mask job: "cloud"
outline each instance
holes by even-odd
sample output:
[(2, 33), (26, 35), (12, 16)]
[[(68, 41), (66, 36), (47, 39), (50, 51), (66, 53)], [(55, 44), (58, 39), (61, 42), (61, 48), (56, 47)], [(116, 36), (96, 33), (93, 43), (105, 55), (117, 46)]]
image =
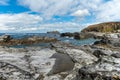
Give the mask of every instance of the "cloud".
[(71, 8), (74, 4), (72, 4), (76, 1), (72, 0), (35, 0), (37, 1), (31, 0), (19, 0), (19, 2), (20, 4), (29, 8), (33, 11), (38, 12), (40, 12), (44, 17), (48, 17), (48, 18), (53, 16), (56, 15), (64, 15), (68, 13)]
[(21, 13), (17, 14), (0, 14), (0, 30), (10, 31), (8, 30), (12, 31), (10, 30), (18, 30), (22, 28), (31, 26), (37, 24), (38, 24), (43, 20), (39, 15), (35, 15), (26, 13)]
[(71, 15), (72, 14), (76, 16), (80, 16), (83, 15), (84, 12), (86, 15), (91, 13), (89, 13), (89, 10), (95, 11), (97, 7), (101, 4), (102, 4), (103, 0), (88, 0), (90, 1), (86, 0), (83, 1), (79, 0), (35, 0), (37, 1), (31, 0), (18, 0), (20, 5), (27, 7), (28, 8), (32, 10), (30, 11), (39, 12), (43, 17), (47, 18), (51, 18), (56, 15), (59, 16), (67, 15)]
[(74, 22), (60, 22), (48, 23), (44, 23), (43, 19), (39, 16), (41, 15), (34, 14), (24, 13), (21, 13), (17, 14), (0, 14), (0, 31), (3, 32), (35, 32), (44, 33), (44, 32), (57, 30), (61, 32), (65, 32), (74, 31), (72, 32), (76, 31), (79, 31), (78, 28), (81, 29), (81, 25)]
[(15, 30), (15, 28), (14, 27), (10, 27), (3, 25), (5, 24), (0, 24), (0, 30), (3, 31), (11, 30)]
[(0, 23), (4, 23), (2, 24), (7, 23), (17, 23), (30, 24), (36, 23), (40, 21), (42, 21), (42, 19), (39, 15), (35, 15), (26, 13), (20, 13), (18, 14), (0, 14)]
[(10, 0), (0, 0), (0, 5), (8, 5), (8, 1)]
[[(17, 31), (22, 32), (35, 32), (44, 33), (50, 31), (57, 31), (55, 30), (62, 32), (71, 32), (80, 31), (82, 28), (83, 27), (79, 24), (72, 22), (58, 22), (54, 23), (43, 23), (36, 26), (35, 25), (31, 27), (26, 27), (22, 28), (19, 30)], [(67, 26), (67, 27), (66, 28), (66, 26)]]
[[(26, 7), (30, 9), (32, 9), (30, 10), (36, 12), (40, 13), (41, 16), (45, 19), (52, 19), (52, 17), (57, 15), (58, 16), (65, 16), (67, 15), (72, 16), (70, 15), (74, 16), (83, 18), (84, 16), (88, 16), (92, 17), (93, 21), (97, 21), (95, 22), (101, 21), (99, 22), (108, 21), (112, 21), (117, 20), (115, 21), (119, 20), (120, 2), (120, 0), (35, 0), (37, 1), (31, 0), (18, 0), (21, 5)], [(83, 20), (82, 18), (81, 20)]]
[(82, 10), (78, 10), (71, 14), (73, 16), (79, 17), (83, 17), (89, 15), (90, 15), (89, 11), (86, 9)]
[(102, 6), (98, 7), (98, 12), (96, 14), (96, 19), (99, 21), (120, 21), (120, 12), (119, 14), (120, 8), (120, 0), (111, 0), (107, 2), (100, 5)]

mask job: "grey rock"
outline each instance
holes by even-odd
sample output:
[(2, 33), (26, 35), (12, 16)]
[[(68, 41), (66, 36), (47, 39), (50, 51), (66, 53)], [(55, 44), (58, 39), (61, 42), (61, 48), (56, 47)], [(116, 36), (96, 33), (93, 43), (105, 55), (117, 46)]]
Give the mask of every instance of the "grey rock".
[(0, 36), (0, 41), (2, 41), (7, 42), (11, 40), (13, 38), (9, 35), (4, 35)]
[(96, 50), (93, 52), (93, 56), (94, 55), (99, 58), (103, 56), (103, 55), (107, 55), (102, 51), (100, 50)]
[(63, 54), (57, 53), (55, 55), (54, 53), (51, 57), (51, 58), (55, 58), (56, 60), (54, 65), (52, 69), (48, 74), (49, 75), (56, 74), (62, 72), (69, 71), (73, 69), (74, 67), (74, 63), (71, 59), (67, 54)]
[(120, 58), (120, 53), (115, 53), (110, 56), (112, 56), (116, 58)]

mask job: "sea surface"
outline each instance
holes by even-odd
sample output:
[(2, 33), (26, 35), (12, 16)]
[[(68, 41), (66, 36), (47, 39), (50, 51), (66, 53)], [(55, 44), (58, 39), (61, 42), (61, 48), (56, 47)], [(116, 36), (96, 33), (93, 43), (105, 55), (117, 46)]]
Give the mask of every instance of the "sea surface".
[[(7, 33), (8, 35), (11, 35), (12, 38), (14, 38), (14, 39), (22, 39), (22, 38), (32, 37), (32, 36), (41, 36), (41, 37), (54, 37), (54, 38), (57, 38), (59, 40), (63, 42), (69, 43), (77, 46), (80, 46), (80, 45), (85, 45), (85, 44), (93, 44), (95, 41), (98, 41), (98, 39), (89, 38), (89, 39), (83, 39), (83, 40), (75, 40), (73, 37), (60, 37), (60, 35), (59, 34), (52, 34), (52, 33)], [(33, 45), (31, 45), (31, 46), (45, 46), (45, 45), (48, 45), (48, 43), (33, 44)], [(24, 47), (28, 45), (15, 46), (15, 47)], [(0, 36), (6, 34), (6, 33), (0, 33)], [(30, 46), (30, 45), (29, 46)]]

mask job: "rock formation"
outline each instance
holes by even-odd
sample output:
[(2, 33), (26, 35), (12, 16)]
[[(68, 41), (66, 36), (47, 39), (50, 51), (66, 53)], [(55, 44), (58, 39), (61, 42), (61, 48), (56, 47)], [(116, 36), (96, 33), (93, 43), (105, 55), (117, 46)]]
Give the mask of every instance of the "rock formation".
[(102, 23), (88, 26), (88, 27), (82, 30), (82, 32), (119, 32), (120, 30), (120, 22), (105, 22), (107, 23)]
[(22, 39), (11, 39), (11, 36), (9, 35), (3, 35), (2, 37), (1, 35), (0, 45), (3, 46), (7, 46), (20, 45), (25, 45), (36, 44), (46, 42), (46, 43), (49, 42), (54, 42), (58, 40), (56, 38), (44, 37), (35, 36)]

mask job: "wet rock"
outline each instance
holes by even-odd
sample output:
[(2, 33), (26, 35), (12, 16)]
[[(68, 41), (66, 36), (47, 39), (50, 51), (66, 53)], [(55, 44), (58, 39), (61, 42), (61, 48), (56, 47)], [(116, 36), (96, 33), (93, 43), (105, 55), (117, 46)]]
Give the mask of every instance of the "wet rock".
[(101, 56), (106, 56), (107, 54), (101, 50), (95, 50), (93, 53), (93, 55), (99, 58), (103, 57)]
[(89, 33), (83, 33), (75, 32), (73, 33), (63, 33), (62, 32), (61, 37), (75, 37), (73, 38), (77, 40), (84, 39), (93, 38), (95, 36), (93, 34)]
[(64, 37), (73, 37), (74, 35), (74, 33), (67, 32), (65, 33), (61, 33), (61, 35), (59, 36)]
[(106, 45), (110, 43), (110, 41), (106, 39), (102, 39), (102, 40), (94, 42), (94, 45), (99, 45), (97, 44)]
[(84, 39), (93, 38), (95, 36), (93, 34), (89, 33), (74, 33), (74, 39), (81, 40), (79, 39)]
[(120, 58), (120, 53), (115, 53), (110, 56), (112, 56), (116, 58)]
[(54, 42), (59, 41), (55, 38), (43, 37), (34, 36), (32, 37), (21, 39), (13, 39), (9, 41), (7, 39), (7, 42), (3, 41), (0, 41), (0, 45), (3, 46), (7, 46), (20, 45), (28, 45), (41, 43), (41, 42), (45, 43), (50, 42)]
[(109, 39), (105, 38), (99, 41), (94, 42), (94, 45), (100, 45), (98, 44), (103, 45), (110, 45), (116, 47), (120, 47), (120, 38), (117, 39), (113, 38)]
[(7, 42), (11, 40), (12, 39), (10, 35), (3, 35), (1, 36), (0, 37), (0, 41)]

